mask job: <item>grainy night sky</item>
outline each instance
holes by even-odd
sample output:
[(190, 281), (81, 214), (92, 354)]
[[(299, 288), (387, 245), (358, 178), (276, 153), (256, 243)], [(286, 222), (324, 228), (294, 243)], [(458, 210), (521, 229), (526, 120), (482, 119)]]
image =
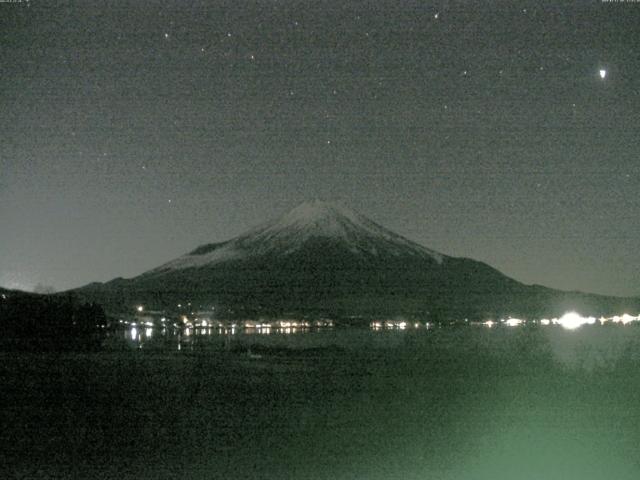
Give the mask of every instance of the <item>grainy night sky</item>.
[(638, 129), (640, 122), (640, 3), (573, 2), (381, 1), (114, 1), (42, 2), (0, 3), (0, 286), (27, 289), (49, 284), (59, 290), (141, 273), (207, 242), (222, 241), (310, 199), (338, 200), (408, 238), (444, 253), (482, 260), (523, 282), (616, 295), (640, 295), (640, 151)]

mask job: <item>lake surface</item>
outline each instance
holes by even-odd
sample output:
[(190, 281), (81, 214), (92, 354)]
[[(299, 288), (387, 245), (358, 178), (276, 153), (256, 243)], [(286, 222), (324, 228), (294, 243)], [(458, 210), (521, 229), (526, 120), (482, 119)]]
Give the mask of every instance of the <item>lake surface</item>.
[(234, 335), (230, 349), (225, 335), (195, 335), (178, 349), (174, 341), (148, 339), (145, 345), (112, 343), (113, 350), (92, 354), (0, 354), (0, 373), (4, 404), (0, 437), (1, 478), (207, 479), (218, 478), (390, 479), (628, 479), (640, 479), (640, 374), (640, 329), (637, 325), (611, 326), (590, 325), (567, 331), (557, 326), (500, 328), (471, 327), (409, 330), (325, 329), (298, 334)]

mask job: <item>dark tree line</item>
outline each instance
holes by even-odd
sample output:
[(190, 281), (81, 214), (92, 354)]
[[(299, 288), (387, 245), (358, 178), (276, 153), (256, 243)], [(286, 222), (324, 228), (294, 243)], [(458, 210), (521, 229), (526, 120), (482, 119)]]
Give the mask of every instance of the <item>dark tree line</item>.
[(12, 292), (3, 295), (0, 299), (0, 349), (9, 350), (49, 351), (72, 350), (96, 350), (102, 342), (107, 321), (103, 308), (96, 304), (81, 303), (74, 295), (35, 295)]

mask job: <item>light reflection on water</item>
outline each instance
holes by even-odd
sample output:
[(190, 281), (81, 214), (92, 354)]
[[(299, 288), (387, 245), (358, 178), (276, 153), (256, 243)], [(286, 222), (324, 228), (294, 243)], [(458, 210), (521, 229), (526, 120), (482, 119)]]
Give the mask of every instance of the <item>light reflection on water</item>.
[(223, 342), (229, 343), (232, 338), (234, 342), (240, 342), (243, 338), (275, 336), (284, 337), (305, 334), (324, 332), (333, 330), (333, 326), (310, 326), (297, 324), (291, 327), (291, 322), (285, 322), (283, 326), (273, 326), (269, 324), (260, 324), (248, 326), (231, 325), (227, 326), (220, 325), (213, 327), (209, 325), (203, 326), (195, 326), (189, 325), (182, 328), (163, 326), (159, 327), (149, 326), (142, 328), (136, 324), (129, 325), (120, 331), (119, 335), (125, 339), (130, 346), (139, 348), (150, 345), (167, 347), (171, 345), (180, 350), (186, 345), (205, 345), (210, 344), (214, 345)]
[[(394, 320), (384, 320), (372, 321), (367, 328), (334, 328), (334, 324), (321, 324), (302, 321), (254, 322), (250, 321), (224, 325), (218, 322), (189, 323), (172, 326), (164, 323), (156, 325), (150, 322), (132, 323), (123, 327), (119, 334), (131, 348), (158, 348), (166, 350), (189, 348), (232, 349), (236, 346), (244, 347), (254, 344), (289, 346), (301, 345), (312, 346), (322, 338), (319, 344), (324, 344), (328, 339), (335, 344), (348, 342), (357, 330), (362, 337), (379, 337), (375, 342), (381, 346), (392, 346), (402, 341), (407, 334), (414, 335), (420, 333), (427, 335), (448, 326), (399, 318)], [(480, 326), (492, 331), (507, 330), (519, 331), (526, 326), (535, 326), (550, 333), (559, 329), (575, 336), (580, 331), (587, 329), (608, 330), (604, 325), (613, 325), (626, 330), (625, 326), (637, 322), (640, 318), (626, 314), (609, 318), (584, 317), (574, 312), (569, 312), (560, 318), (533, 320), (525, 320), (512, 318), (479, 322), (475, 321), (466, 321), (455, 324), (466, 328)], [(366, 338), (365, 342), (371, 342), (373, 338)]]

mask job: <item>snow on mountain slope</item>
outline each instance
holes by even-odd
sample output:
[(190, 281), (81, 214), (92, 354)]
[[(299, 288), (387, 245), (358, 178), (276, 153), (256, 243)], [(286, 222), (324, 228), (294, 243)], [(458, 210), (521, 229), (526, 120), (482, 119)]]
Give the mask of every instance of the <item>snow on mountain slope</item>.
[(204, 245), (191, 252), (148, 272), (149, 275), (173, 270), (214, 265), (225, 261), (269, 254), (287, 255), (300, 250), (310, 239), (322, 239), (339, 244), (355, 254), (378, 256), (382, 255), (427, 257), (441, 264), (445, 256), (409, 240), (384, 228), (351, 209), (332, 203), (314, 201), (301, 204), (275, 221), (269, 222), (227, 242)]

